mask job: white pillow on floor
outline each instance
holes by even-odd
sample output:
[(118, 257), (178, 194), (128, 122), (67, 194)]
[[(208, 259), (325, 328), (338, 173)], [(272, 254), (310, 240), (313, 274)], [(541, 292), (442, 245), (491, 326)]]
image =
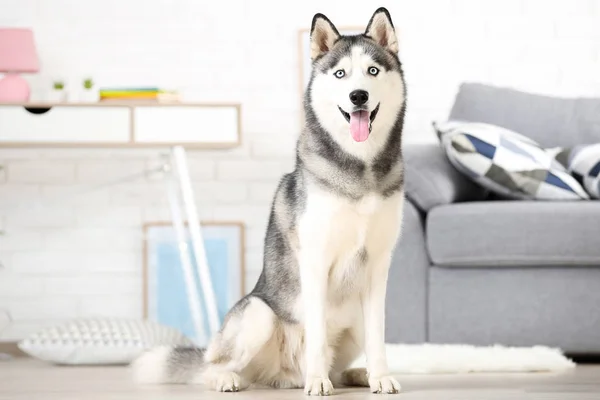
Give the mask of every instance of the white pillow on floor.
[(126, 364), (131, 362), (146, 349), (163, 345), (179, 345), (188, 346), (193, 344), (182, 334), (178, 330), (149, 321), (104, 318), (102, 319), (79, 319), (55, 326), (44, 328), (18, 343), (19, 348), (26, 353), (39, 359), (59, 364)]

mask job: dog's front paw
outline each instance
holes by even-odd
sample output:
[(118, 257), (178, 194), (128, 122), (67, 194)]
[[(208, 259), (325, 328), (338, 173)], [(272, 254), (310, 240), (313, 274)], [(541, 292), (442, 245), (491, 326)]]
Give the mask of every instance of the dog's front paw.
[(369, 385), (372, 393), (387, 394), (393, 394), (398, 393), (401, 389), (401, 387), (397, 380), (391, 376), (384, 376), (376, 378), (369, 378)]
[(326, 378), (312, 377), (307, 377), (304, 391), (306, 395), (319, 396), (328, 396), (333, 394), (333, 386), (330, 379)]
[(222, 372), (216, 377), (215, 382), (216, 385), (215, 390), (219, 392), (238, 392), (241, 387), (241, 379), (239, 375), (233, 372)]

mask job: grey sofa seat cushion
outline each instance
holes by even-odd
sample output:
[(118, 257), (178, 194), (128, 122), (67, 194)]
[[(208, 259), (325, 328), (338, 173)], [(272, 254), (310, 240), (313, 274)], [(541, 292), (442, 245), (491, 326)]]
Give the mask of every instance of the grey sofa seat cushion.
[(403, 156), (405, 164), (405, 186), (406, 196), (421, 210), (426, 212), (436, 206), (457, 202), (483, 200), (487, 192), (483, 188), (477, 185), (458, 171), (450, 164), (446, 155), (439, 144), (415, 144), (405, 146), (403, 150)]
[(600, 98), (560, 98), (528, 93), (508, 88), (497, 87), (474, 83), (463, 83), (460, 88), (449, 116), (450, 119), (489, 123), (513, 130), (529, 137), (546, 147), (561, 146), (565, 147), (581, 144), (587, 144), (600, 142)]
[(571, 202), (501, 201), (488, 201), (447, 205), (434, 208), (427, 216), (427, 243), (430, 256), (434, 265), (463, 267), (474, 266), (485, 267), (508, 266), (591, 265), (600, 267), (600, 201)]
[(429, 287), (428, 340), (434, 343), (467, 343), (475, 345), (488, 345), (501, 344), (509, 346), (524, 346), (543, 345), (561, 348), (565, 352), (598, 354), (600, 347), (600, 314), (598, 310), (600, 302), (600, 268), (580, 268), (571, 266), (567, 268), (473, 268), (465, 269), (431, 267), (429, 277)]

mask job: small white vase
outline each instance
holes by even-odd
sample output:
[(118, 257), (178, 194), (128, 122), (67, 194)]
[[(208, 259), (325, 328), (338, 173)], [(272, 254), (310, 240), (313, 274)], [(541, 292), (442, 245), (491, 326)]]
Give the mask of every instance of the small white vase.
[(96, 90), (92, 89), (83, 89), (79, 94), (79, 101), (84, 102), (97, 102), (98, 100), (98, 94)]
[(48, 97), (48, 101), (54, 103), (65, 102), (66, 100), (67, 95), (66, 90), (62, 89), (62, 90), (53, 89), (49, 92)]

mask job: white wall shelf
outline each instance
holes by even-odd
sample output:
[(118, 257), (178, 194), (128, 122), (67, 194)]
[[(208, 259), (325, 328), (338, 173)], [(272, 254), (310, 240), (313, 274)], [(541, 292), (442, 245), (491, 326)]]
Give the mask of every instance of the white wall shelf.
[(120, 147), (127, 148), (184, 146), (188, 148), (217, 149), (238, 147), (241, 143), (241, 105), (234, 103), (166, 103), (144, 102), (112, 102), (76, 103), (0, 103), (0, 147)]

